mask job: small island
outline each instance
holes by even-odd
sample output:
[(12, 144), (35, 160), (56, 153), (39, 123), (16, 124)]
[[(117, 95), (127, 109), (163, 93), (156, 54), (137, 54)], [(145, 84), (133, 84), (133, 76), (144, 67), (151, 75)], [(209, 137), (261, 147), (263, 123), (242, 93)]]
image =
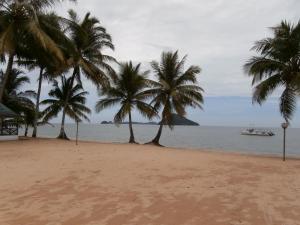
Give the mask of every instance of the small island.
[[(172, 125), (177, 126), (199, 126), (199, 124), (193, 121), (181, 116), (177, 114), (172, 114)], [(132, 122), (132, 124), (143, 125), (159, 125), (159, 123), (157, 122)], [(101, 124), (114, 124), (114, 122), (110, 121), (102, 121)], [(123, 122), (120, 124), (127, 124), (130, 122)]]

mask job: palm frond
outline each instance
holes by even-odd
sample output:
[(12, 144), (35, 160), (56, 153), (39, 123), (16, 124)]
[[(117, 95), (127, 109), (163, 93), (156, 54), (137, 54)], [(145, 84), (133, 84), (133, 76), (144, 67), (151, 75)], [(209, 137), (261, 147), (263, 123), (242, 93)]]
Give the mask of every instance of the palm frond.
[(119, 98), (107, 98), (105, 99), (99, 100), (96, 104), (96, 108), (95, 106), (96, 112), (100, 113), (99, 112), (105, 109), (113, 106), (120, 103), (121, 101), (121, 99)]
[(276, 88), (280, 87), (284, 87), (280, 100), (280, 112), (286, 121), (290, 120), (296, 108), (296, 97), (299, 93), (300, 55), (300, 21), (298, 24), (294, 25), (286, 21), (282, 21), (278, 26), (271, 28), (274, 36), (266, 38), (255, 43), (253, 49), (261, 55), (257, 56), (253, 56), (245, 65), (244, 68), (246, 73), (253, 77), (252, 85), (256, 85), (253, 94), (253, 102), (257, 102), (261, 104), (273, 93)]
[(131, 105), (127, 102), (123, 104), (122, 105), (121, 107), (114, 117), (114, 121), (116, 124), (120, 124), (123, 120), (124, 121), (125, 118), (128, 114), (131, 109)]
[(295, 93), (292, 89), (288, 88), (286, 88), (283, 92), (280, 98), (280, 112), (285, 120), (288, 121), (291, 119), (296, 108), (296, 97)]
[(172, 129), (171, 119), (172, 121), (172, 113), (175, 112), (180, 115), (184, 115), (186, 111), (186, 107), (198, 107), (202, 110), (203, 98), (202, 94), (203, 90), (197, 83), (197, 76), (201, 71), (200, 67), (196, 66), (191, 66), (186, 70), (184, 70), (184, 66), (187, 56), (186, 56), (179, 60), (178, 51), (174, 52), (166, 52), (162, 53), (161, 60), (160, 62), (153, 61), (151, 64), (153, 70), (158, 81), (149, 82), (149, 89), (145, 90), (141, 95), (147, 97), (152, 96), (153, 98), (150, 103), (156, 111), (159, 111), (161, 107), (163, 107), (162, 118), (163, 123), (169, 125)]
[(158, 117), (158, 113), (155, 109), (154, 107), (147, 103), (137, 100), (138, 101), (135, 101), (136, 108), (137, 108), (139, 113), (145, 117), (149, 119), (152, 119), (154, 117)]
[(280, 74), (275, 74), (277, 75), (272, 76), (258, 84), (255, 88), (253, 95), (253, 102), (257, 102), (257, 103), (261, 104), (266, 100), (268, 96), (272, 94), (273, 92), (278, 86), (283, 85), (282, 79)]

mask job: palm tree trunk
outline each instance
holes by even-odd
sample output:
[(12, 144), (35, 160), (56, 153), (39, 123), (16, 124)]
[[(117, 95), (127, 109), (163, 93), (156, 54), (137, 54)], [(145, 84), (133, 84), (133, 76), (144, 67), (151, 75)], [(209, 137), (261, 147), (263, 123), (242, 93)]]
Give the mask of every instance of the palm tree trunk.
[(135, 140), (133, 130), (132, 124), (131, 111), (129, 111), (129, 124), (130, 136), (129, 143), (136, 143)]
[(0, 103), (2, 103), (3, 99), (4, 91), (10, 74), (12, 70), (14, 58), (15, 54), (13, 53), (12, 52), (9, 56), (9, 58), (5, 74), (4, 75), (2, 86), (0, 88)]
[(162, 118), (160, 123), (158, 124), (160, 124), (157, 134), (153, 140), (150, 142), (145, 144), (151, 144), (159, 146), (163, 147), (162, 146), (159, 142), (161, 136), (164, 123), (165, 114), (166, 108), (166, 106), (165, 106), (162, 113)]
[(66, 114), (64, 109), (63, 111), (61, 125), (60, 132), (59, 136), (56, 138), (60, 139), (69, 140), (69, 139), (66, 134), (65, 131), (65, 116)]
[(163, 121), (161, 121), (160, 124), (158, 132), (154, 139), (149, 143), (159, 146), (162, 146), (159, 142), (162, 132), (163, 126)]
[(44, 68), (42, 67), (40, 67), (39, 81), (38, 86), (37, 97), (36, 101), (36, 105), (34, 119), (33, 130), (32, 137), (36, 138), (37, 134), (37, 125), (39, 113), (39, 105), (40, 101), (41, 89), (43, 77), (43, 72)]
[(27, 137), (28, 131), (28, 124), (26, 124), (25, 127), (24, 136)]
[[(66, 110), (69, 98), (71, 87), (68, 91), (65, 102), (63, 110), (62, 120), (60, 132), (59, 136), (56, 138), (61, 139), (69, 140), (69, 139), (66, 134), (65, 131), (64, 126), (65, 122)], [(69, 86), (73, 87), (74, 82), (76, 74), (76, 73), (78, 69), (77, 67), (74, 67), (73, 74), (72, 73), (71, 85)]]

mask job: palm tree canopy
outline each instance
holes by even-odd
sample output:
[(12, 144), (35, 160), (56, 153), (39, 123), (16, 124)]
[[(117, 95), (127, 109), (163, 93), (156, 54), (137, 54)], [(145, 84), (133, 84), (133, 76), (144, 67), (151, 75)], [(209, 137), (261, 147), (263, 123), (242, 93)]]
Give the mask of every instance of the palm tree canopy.
[[(19, 51), (20, 59), (17, 61), (19, 66), (25, 66), (29, 70), (33, 70), (37, 67), (39, 67), (47, 70), (48, 74), (52, 74), (52, 76), (60, 74), (66, 71), (66, 62), (61, 60), (47, 50), (40, 46), (36, 46), (34, 39), (33, 40), (31, 36), (28, 43), (19, 47)], [(63, 31), (63, 27), (60, 19), (54, 12), (50, 13), (38, 14), (39, 21), (40, 25), (43, 30), (57, 45), (57, 46), (63, 54), (64, 58), (67, 59), (68, 57), (68, 51), (69, 39), (65, 35)]]
[[(13, 69), (11, 74), (10, 75), (5, 89), (5, 93), (8, 95), (14, 94), (18, 92), (23, 85), (30, 82), (29, 78), (27, 76), (23, 76), (23, 71), (17, 69)], [(3, 77), (3, 71), (0, 71), (0, 83), (2, 83)]]
[[(24, 84), (30, 83), (30, 81), (28, 77), (23, 75), (23, 71), (15, 69), (13, 69), (8, 79), (4, 94), (3, 103), (10, 108), (16, 112), (20, 114), (21, 114), (30, 110), (34, 107), (34, 102), (30, 99), (35, 98), (36, 94), (34, 91), (29, 90), (25, 91), (21, 91), (22, 87), (23, 89)], [(4, 76), (2, 71), (0, 71), (0, 84), (1, 84), (3, 80), (3, 76)]]
[[(89, 121), (87, 114), (91, 114), (91, 110), (85, 106), (86, 100), (85, 96), (89, 93), (83, 90), (82, 85), (76, 84), (73, 88), (71, 85), (71, 78), (66, 79), (63, 75), (61, 81), (61, 85), (55, 80), (53, 84), (53, 89), (49, 93), (50, 99), (47, 99), (41, 102), (41, 105), (45, 105), (46, 107), (43, 112), (45, 122), (59, 115), (57, 114), (64, 109), (66, 101), (67, 99), (66, 110), (66, 114), (71, 118), (80, 122), (82, 118)], [(67, 97), (68, 95), (69, 93), (69, 97)]]
[(81, 22), (76, 13), (70, 9), (69, 14), (70, 19), (64, 19), (62, 18), (67, 26), (66, 31), (71, 41), (72, 45), (69, 50), (70, 52), (70, 57), (71, 57), (69, 61), (72, 66), (76, 68), (77, 66), (77, 77), (80, 81), (80, 77), (81, 71), (87, 79), (91, 80), (95, 85), (109, 86), (109, 77), (106, 75), (114, 75), (115, 73), (113, 69), (109, 63), (117, 61), (114, 58), (108, 55), (103, 54), (103, 50), (108, 49), (114, 50), (111, 37), (101, 25), (98, 19), (90, 16), (90, 13), (87, 13)]
[[(3, 98), (3, 103), (19, 115), (18, 120), (18, 124), (23, 124), (32, 125), (33, 118), (34, 112), (35, 103), (31, 99), (36, 97), (36, 93), (30, 90), (26, 91), (21, 91), (24, 85), (30, 82), (29, 78), (23, 75), (23, 71), (17, 69), (13, 69), (10, 74), (8, 78)], [(4, 75), (2, 71), (0, 71), (0, 85), (3, 81)]]
[(161, 62), (153, 61), (151, 65), (158, 82), (152, 81), (151, 84), (153, 88), (145, 92), (153, 97), (152, 103), (154, 104), (154, 108), (158, 110), (163, 107), (162, 121), (172, 127), (172, 113), (175, 112), (183, 117), (186, 113), (186, 108), (187, 106), (195, 108), (196, 107), (202, 108), (203, 100), (203, 96), (202, 94), (203, 90), (197, 83), (197, 76), (202, 70), (197, 66), (191, 66), (185, 70), (184, 68), (184, 64), (186, 60), (186, 56), (180, 60), (178, 56), (178, 52), (163, 52), (161, 58)]
[(148, 71), (141, 72), (141, 64), (134, 66), (131, 61), (127, 63), (121, 63), (119, 72), (113, 80), (111, 87), (105, 88), (103, 90), (100, 94), (104, 94), (106, 97), (98, 101), (96, 105), (96, 111), (99, 112), (104, 109), (119, 104), (122, 106), (114, 118), (115, 123), (119, 123), (123, 121), (128, 114), (135, 108), (144, 116), (148, 118), (152, 118), (156, 113), (153, 107), (149, 104), (145, 102), (150, 96), (145, 90), (148, 86), (151, 81), (147, 79)]
[(63, 54), (53, 39), (43, 29), (43, 22), (40, 20), (42, 16), (41, 9), (43, 9), (39, 7), (49, 6), (60, 1), (50, 0), (35, 0), (37, 1), (31, 0), (25, 1), (3, 1), (0, 4), (0, 54), (2, 55), (6, 53), (11, 54), (19, 54), (19, 48), (31, 46), (33, 39), (35, 46), (40, 47), (49, 52), (62, 61), (64, 60)]
[(253, 78), (252, 85), (254, 85), (253, 101), (262, 104), (278, 87), (282, 87), (284, 89), (280, 98), (280, 111), (285, 120), (288, 121), (291, 119), (296, 107), (296, 98), (300, 93), (300, 22), (295, 25), (293, 25), (283, 20), (279, 26), (272, 28), (273, 34), (273, 38), (266, 38), (256, 42), (253, 48), (259, 55), (251, 58), (244, 66), (246, 72)]

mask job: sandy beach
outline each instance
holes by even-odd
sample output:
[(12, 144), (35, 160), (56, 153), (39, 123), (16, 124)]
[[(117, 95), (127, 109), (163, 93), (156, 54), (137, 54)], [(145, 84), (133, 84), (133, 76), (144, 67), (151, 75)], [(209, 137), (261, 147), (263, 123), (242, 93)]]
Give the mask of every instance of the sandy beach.
[(74, 142), (42, 139), (0, 143), (0, 225), (198, 225), (202, 224), (215, 225), (295, 225), (300, 224), (300, 160), (290, 159), (284, 164), (280, 158), (233, 154), (218, 152), (199, 151), (159, 148), (152, 146), (121, 144), (108, 144), (81, 142), (76, 146)]

